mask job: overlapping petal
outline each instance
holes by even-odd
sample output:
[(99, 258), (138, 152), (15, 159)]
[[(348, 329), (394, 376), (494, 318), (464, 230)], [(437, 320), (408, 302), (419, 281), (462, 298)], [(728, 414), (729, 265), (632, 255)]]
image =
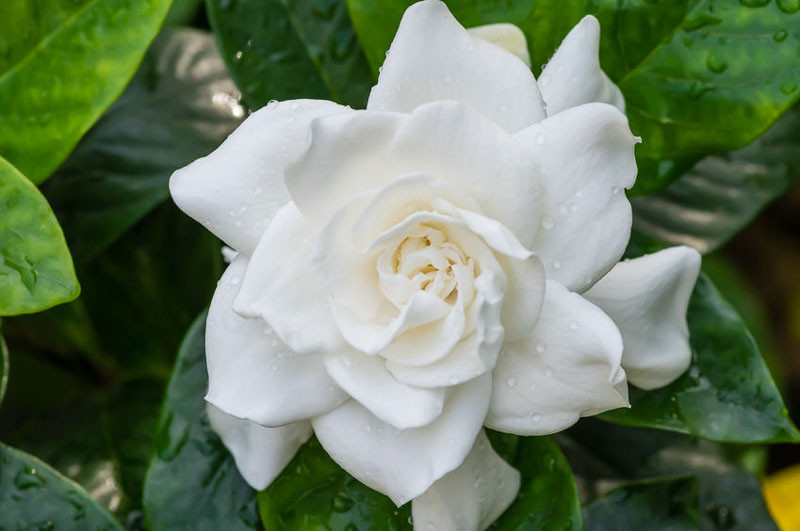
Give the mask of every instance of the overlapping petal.
[(234, 309), (243, 316), (263, 318), (275, 332), (294, 352), (302, 354), (335, 352), (344, 347), (344, 342), (327, 303), (328, 295), (324, 287), (311, 272), (311, 262), (313, 239), (312, 229), (291, 201), (278, 212), (263, 235), (245, 271), (239, 293), (234, 302)]
[(528, 338), (505, 344), (495, 370), (492, 400), (486, 424), (490, 428), (522, 435), (541, 435), (560, 431), (575, 423), (582, 416), (591, 415), (627, 405), (627, 387), (624, 372), (621, 367), (622, 338), (613, 321), (594, 305), (575, 293), (571, 293), (557, 282), (548, 280), (543, 308), (539, 321)]
[(311, 121), (317, 117), (348, 112), (347, 108), (328, 101), (306, 100), (293, 100), (267, 106), (250, 115), (216, 151), (175, 172), (170, 180), (170, 192), (174, 201), (182, 210), (201, 223), (231, 247), (247, 255), (252, 253), (267, 225), (275, 214), (290, 199), (284, 183), (284, 171), (287, 165), (305, 150)]
[(548, 278), (556, 280), (574, 291), (584, 291), (611, 269), (622, 255), (629, 239), (632, 220), (631, 206), (623, 191), (633, 185), (637, 171), (634, 154), (635, 137), (631, 134), (626, 117), (617, 108), (601, 103), (591, 103), (563, 111), (519, 133), (517, 139), (538, 158), (543, 193), (541, 199), (541, 226), (531, 247), (543, 261)]
[(326, 356), (325, 367), (332, 378), (352, 397), (379, 419), (397, 429), (413, 428), (426, 425), (435, 420), (442, 411), (446, 394), (444, 388), (420, 388), (399, 382), (389, 373), (382, 358), (357, 352)]
[(206, 400), (228, 414), (267, 426), (279, 426), (307, 419), (330, 410), (343, 402), (348, 397), (327, 374), (321, 356), (296, 354), (277, 337), (262, 319), (244, 318), (234, 312), (232, 306), (247, 265), (247, 259), (240, 255), (231, 264), (221, 278), (209, 308), (206, 329), (206, 357), (209, 375), (209, 389)]
[(472, 35), (457, 22), (444, 3), (437, 0), (426, 0), (413, 5), (406, 10), (381, 71), (378, 82), (371, 92), (367, 108), (371, 110), (385, 110), (408, 112), (425, 103), (446, 100), (456, 101), (466, 104), (509, 131), (519, 130), (545, 117), (540, 92), (530, 68), (516, 56), (500, 47)]
[(338, 408), (313, 420), (313, 428), (323, 447), (340, 466), (364, 484), (387, 495), (399, 506), (425, 492), (435, 481), (460, 465), (470, 451), (479, 432), (487, 411), (491, 392), (491, 375), (485, 375), (452, 389), (441, 414), (435, 421), (423, 427), (398, 430), (384, 423), (355, 401), (349, 401)]
[(587, 15), (568, 33), (543, 71), (538, 82), (549, 116), (580, 105), (593, 102), (608, 103), (625, 112), (624, 98), (620, 90), (601, 69), (599, 59), (600, 25), (595, 17)]
[(221, 438), (224, 444), (232, 454), (238, 470), (249, 485), (257, 490), (265, 489), (284, 468), (289, 462), (302, 444), (311, 436), (312, 430), (310, 421), (299, 422), (279, 427), (265, 427), (248, 420), (243, 420), (229, 415), (209, 403), (207, 410), (210, 426)]
[(309, 150), (286, 171), (286, 183), (292, 198), (304, 215), (319, 225), (325, 223), (335, 211), (348, 201), (367, 190), (376, 190), (405, 175), (424, 174), (454, 186), (476, 202), (484, 215), (499, 222), (513, 233), (524, 247), (529, 249), (537, 229), (539, 218), (538, 199), (541, 191), (536, 176), (536, 161), (530, 147), (521, 144), (494, 123), (465, 106), (454, 102), (438, 102), (419, 106), (410, 114), (369, 111), (361, 111), (317, 120), (313, 123)]
[(452, 471), (437, 481), (423, 494), (414, 500), (412, 506), (412, 516), (416, 529), (435, 529), (439, 531), (475, 531), (485, 529), (514, 501), (520, 486), (520, 473), (506, 463), (493, 449), (485, 433), (481, 432), (478, 436), (472, 450), (459, 468)]
[(631, 383), (643, 389), (653, 389), (669, 384), (687, 369), (691, 361), (691, 351), (688, 339), (689, 333), (686, 320), (687, 306), (699, 272), (701, 257), (696, 250), (683, 246), (677, 246), (634, 259), (621, 262), (587, 292), (583, 295), (602, 309), (615, 321), (622, 334), (624, 345), (622, 364)]

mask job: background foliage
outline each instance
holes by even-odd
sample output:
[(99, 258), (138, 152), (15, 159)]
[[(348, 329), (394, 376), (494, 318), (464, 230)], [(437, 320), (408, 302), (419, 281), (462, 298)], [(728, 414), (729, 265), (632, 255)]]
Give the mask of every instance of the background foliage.
[[(218, 241), (168, 202), (167, 180), (174, 170), (214, 149), (253, 110), (273, 99), (324, 98), (362, 108), (408, 0), (5, 0), (0, 7), (0, 316), (0, 410), (0, 527), (170, 529), (410, 529), (410, 506), (397, 507), (341, 470), (312, 438), (271, 487), (257, 494), (244, 483), (205, 416), (204, 311), (223, 268)], [(781, 383), (796, 384), (779, 355), (800, 345), (800, 288), (796, 225), (777, 232), (761, 220), (742, 236), (736, 237), (768, 203), (789, 191), (798, 178), (800, 67), (800, 1), (780, 0), (448, 0), (449, 7), (465, 26), (512, 21), (526, 33), (536, 76), (569, 29), (585, 14), (597, 15), (602, 27), (601, 65), (625, 93), (632, 130), (646, 140), (636, 151), (640, 172), (633, 192), (635, 234), (627, 253), (633, 257), (669, 244), (686, 243), (708, 254), (688, 311), (694, 362), (686, 374), (666, 388), (648, 394), (632, 389), (632, 408), (585, 420), (558, 436), (531, 438), (489, 433), (496, 450), (523, 473), (521, 494), (492, 529), (775, 529), (763, 501), (757, 477), (769, 467), (800, 461), (792, 444), (800, 440), (768, 367)], [(737, 268), (756, 253), (764, 259), (743, 268), (745, 276), (769, 277), (767, 311), (797, 327), (770, 327)], [(796, 314), (786, 309), (786, 285), (795, 290)], [(766, 443), (785, 443), (767, 455)]]

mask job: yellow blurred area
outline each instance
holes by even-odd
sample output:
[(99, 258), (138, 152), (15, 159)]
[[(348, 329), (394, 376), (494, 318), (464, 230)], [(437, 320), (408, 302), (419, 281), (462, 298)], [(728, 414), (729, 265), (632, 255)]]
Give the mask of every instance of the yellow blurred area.
[(795, 465), (770, 476), (764, 480), (762, 486), (766, 502), (770, 512), (778, 525), (781, 531), (800, 531), (800, 465)]

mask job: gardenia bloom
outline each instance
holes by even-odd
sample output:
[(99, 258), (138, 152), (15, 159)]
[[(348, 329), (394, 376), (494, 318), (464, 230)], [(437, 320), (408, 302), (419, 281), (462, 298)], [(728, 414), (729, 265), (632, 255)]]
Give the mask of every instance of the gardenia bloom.
[(208, 314), (206, 334), (209, 417), (246, 480), (257, 490), (267, 487), (313, 432), (329, 455), (354, 477), (400, 504), (412, 500), (415, 526), (457, 530), (484, 528), (512, 502), (519, 487), (519, 474), (493, 451), (482, 426), (525, 436), (560, 432), (585, 416), (628, 405), (627, 384), (650, 390), (673, 381), (691, 361), (685, 314), (699, 266), (699, 254), (682, 246), (618, 264), (631, 234), (631, 207), (624, 193), (635, 181), (634, 138), (629, 129), (621, 93), (601, 71), (598, 61), (599, 25), (587, 16), (570, 32), (537, 81), (527, 63), (526, 41), (517, 27), (505, 25), (464, 30), (439, 0), (425, 0), (407, 9), (365, 111), (325, 101), (299, 100), (271, 104), (250, 116), (214, 153), (176, 172), (169, 183), (174, 202), (238, 252), (219, 283)]

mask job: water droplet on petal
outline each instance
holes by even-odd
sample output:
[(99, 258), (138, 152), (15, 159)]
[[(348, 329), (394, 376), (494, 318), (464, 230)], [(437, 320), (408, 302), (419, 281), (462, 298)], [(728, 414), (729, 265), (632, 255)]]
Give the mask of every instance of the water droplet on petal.
[(550, 217), (546, 217), (544, 218), (543, 218), (541, 223), (543, 228), (547, 230), (551, 230), (554, 226), (554, 220)]
[(539, 341), (536, 345), (536, 351), (539, 353), (543, 353), (545, 352), (547, 347), (545, 342), (543, 341)]
[(516, 382), (514, 378), (509, 378), (506, 383), (507, 383), (508, 387), (514, 387)]

